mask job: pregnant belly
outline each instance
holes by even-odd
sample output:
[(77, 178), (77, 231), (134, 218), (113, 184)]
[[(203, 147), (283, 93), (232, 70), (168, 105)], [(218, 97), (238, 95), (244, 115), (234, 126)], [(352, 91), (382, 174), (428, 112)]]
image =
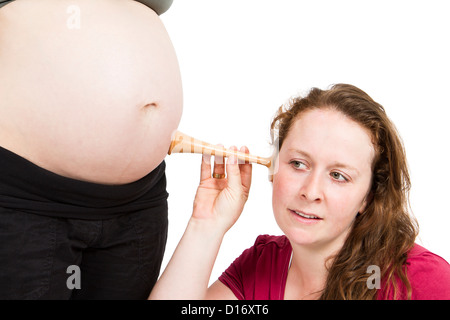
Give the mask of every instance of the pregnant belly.
[(159, 165), (167, 153), (172, 132), (178, 127), (182, 111), (182, 90), (178, 64), (172, 44), (160, 19), (151, 9), (137, 2), (129, 0), (106, 1), (102, 0), (23, 0), (12, 2), (0, 10), (0, 145), (46, 169), (67, 177), (104, 184), (125, 184), (140, 179)]

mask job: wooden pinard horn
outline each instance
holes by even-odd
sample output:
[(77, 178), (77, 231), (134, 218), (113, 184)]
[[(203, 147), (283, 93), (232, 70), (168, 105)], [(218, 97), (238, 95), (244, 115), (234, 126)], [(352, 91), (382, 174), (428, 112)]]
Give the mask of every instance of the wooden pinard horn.
[(210, 144), (200, 140), (195, 139), (179, 131), (175, 131), (172, 138), (168, 153), (169, 155), (173, 153), (187, 153), (206, 154), (214, 156), (223, 157), (227, 157), (233, 154), (239, 160), (243, 163), (255, 163), (263, 165), (272, 170), (272, 159), (270, 158), (261, 157), (232, 150)]

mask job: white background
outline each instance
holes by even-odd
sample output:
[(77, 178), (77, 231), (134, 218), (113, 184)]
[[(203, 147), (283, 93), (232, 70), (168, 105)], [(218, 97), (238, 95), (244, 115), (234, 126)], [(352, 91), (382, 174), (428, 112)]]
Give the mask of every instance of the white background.
[[(249, 0), (175, 0), (171, 8), (161, 17), (171, 38), (178, 56), (184, 86), (184, 110), (179, 130), (196, 138), (215, 144), (248, 146), (252, 154), (269, 157), (269, 126), (276, 109), (292, 96), (305, 93), (312, 87), (326, 88), (335, 83), (350, 83), (364, 90), (375, 100), (384, 106), (388, 115), (396, 125), (405, 143), (412, 182), (410, 199), (413, 212), (420, 224), (419, 244), (450, 261), (450, 210), (448, 206), (450, 173), (449, 152), (450, 125), (448, 121), (450, 73), (450, 23), (447, 0), (416, 1), (412, 0), (355, 1)], [(240, 219), (225, 237), (211, 277), (211, 283), (261, 234), (282, 234), (273, 217), (271, 201), (272, 188), (267, 176), (268, 168), (253, 164), (253, 182), (249, 200)], [(166, 158), (169, 199), (169, 234), (166, 252), (162, 267), (164, 269), (184, 231), (192, 210), (192, 204), (199, 180), (201, 155), (173, 154)]]

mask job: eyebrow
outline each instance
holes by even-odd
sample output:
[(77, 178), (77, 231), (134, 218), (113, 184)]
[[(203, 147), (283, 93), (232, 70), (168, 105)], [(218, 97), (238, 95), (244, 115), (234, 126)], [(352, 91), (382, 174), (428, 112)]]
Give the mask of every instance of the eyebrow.
[[(335, 167), (342, 168), (353, 171), (358, 175), (360, 174), (358, 169), (350, 165), (336, 161), (332, 163), (331, 166)], [(309, 159), (312, 159), (311, 155), (308, 153), (304, 151), (298, 149), (294, 149), (292, 148), (287, 150), (298, 154)]]

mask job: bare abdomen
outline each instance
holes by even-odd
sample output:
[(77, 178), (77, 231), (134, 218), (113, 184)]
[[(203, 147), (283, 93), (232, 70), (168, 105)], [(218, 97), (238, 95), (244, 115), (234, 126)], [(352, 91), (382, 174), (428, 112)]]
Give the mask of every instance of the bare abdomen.
[(106, 184), (121, 184), (138, 180), (159, 165), (167, 153), (171, 134), (177, 127), (182, 113), (182, 87), (176, 55), (165, 29), (159, 18), (152, 10), (137, 2), (129, 0), (116, 1), (100, 0), (23, 0), (10, 3), (0, 10), (0, 145), (46, 169), (71, 178)]

